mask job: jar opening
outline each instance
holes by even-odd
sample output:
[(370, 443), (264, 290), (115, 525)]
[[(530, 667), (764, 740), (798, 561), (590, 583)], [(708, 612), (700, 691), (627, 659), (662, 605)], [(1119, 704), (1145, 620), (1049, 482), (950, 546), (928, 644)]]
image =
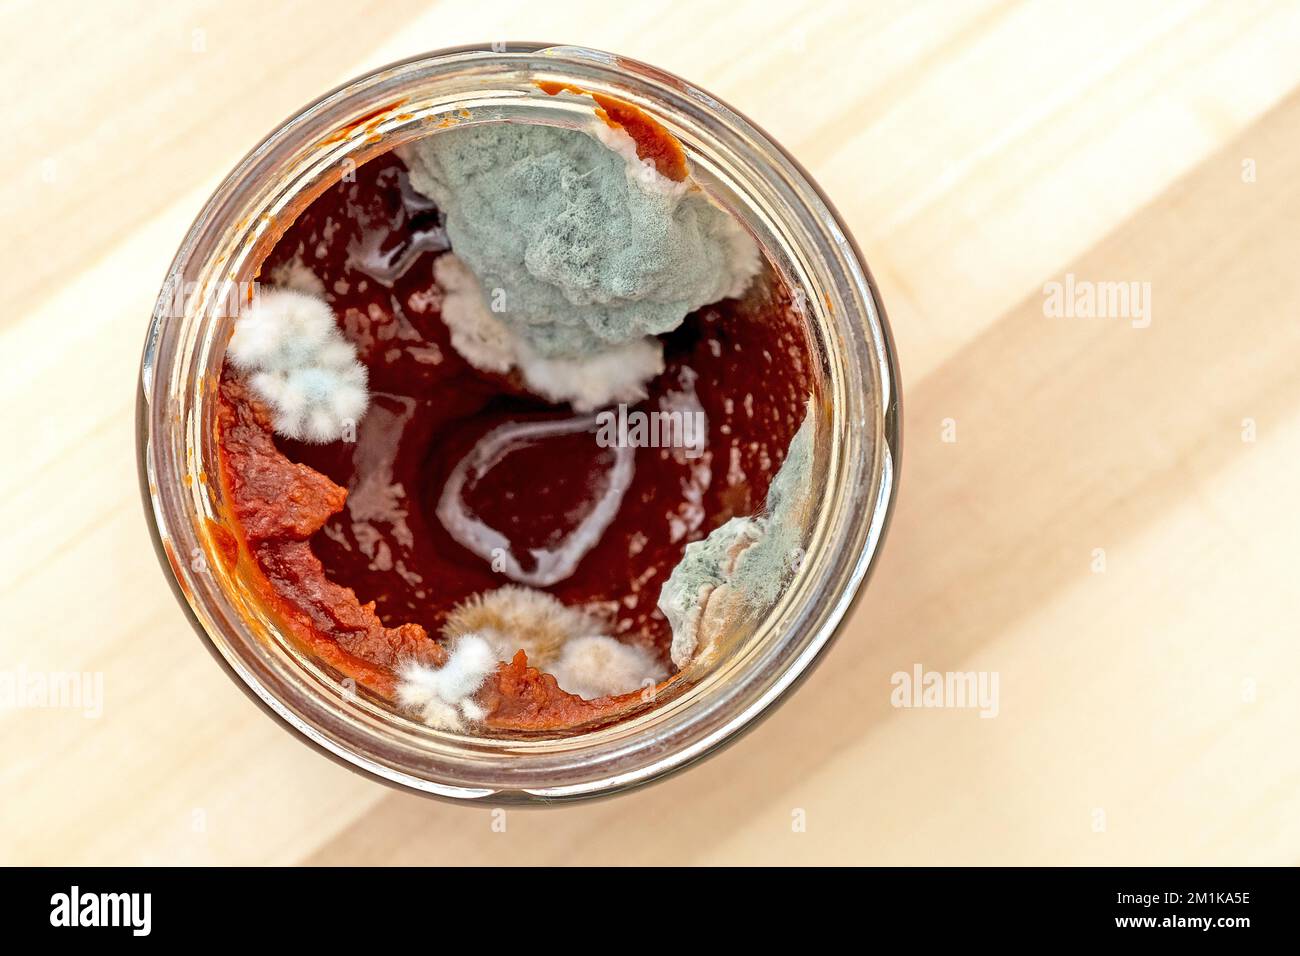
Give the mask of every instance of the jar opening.
[[(303, 110), (252, 153), (215, 195), (179, 252), (172, 275), (189, 291), (180, 310), (161, 296), (143, 366), (147, 416), (143, 447), (155, 517), (175, 575), (206, 636), (252, 691), (313, 741), (373, 774), (426, 792), (459, 797), (555, 798), (609, 792), (652, 779), (695, 758), (748, 724), (801, 675), (833, 634), (871, 561), (893, 498), (898, 404), (887, 330), (859, 258), (836, 219), (801, 171), (744, 119), (680, 80), (619, 58), (571, 47), (524, 52), (466, 51), (408, 61), (364, 77)], [(507, 728), (495, 737), (467, 734), (463, 725), (432, 727), (395, 715), (385, 687), (371, 686), (286, 629), (284, 607), (250, 582), (267, 574), (231, 531), (230, 482), (217, 479), (230, 450), (219, 441), (225, 350), (235, 321), (229, 308), (230, 287), (253, 281), (313, 206), (411, 143), (442, 130), (522, 124), (576, 129), (591, 121), (591, 107), (579, 97), (555, 95), (545, 84), (580, 88), (645, 111), (678, 143), (697, 183), (756, 238), (767, 260), (767, 284), (796, 299), (807, 336), (814, 428), (809, 476), (806, 540), (783, 594), (689, 680), (657, 681), (650, 708), (631, 704), (615, 723), (597, 720), (579, 734), (539, 734), (535, 728)], [(462, 483), (462, 506), (477, 492), (476, 511), (491, 508), (491, 470)], [(523, 456), (536, 434), (497, 435), (490, 454)], [(549, 579), (506, 555), (521, 583)], [(380, 248), (375, 283), (402, 257)], [(369, 411), (388, 421), (402, 411), (384, 400)], [(671, 170), (671, 159), (655, 156), (656, 171)], [(618, 464), (604, 463), (607, 480)]]

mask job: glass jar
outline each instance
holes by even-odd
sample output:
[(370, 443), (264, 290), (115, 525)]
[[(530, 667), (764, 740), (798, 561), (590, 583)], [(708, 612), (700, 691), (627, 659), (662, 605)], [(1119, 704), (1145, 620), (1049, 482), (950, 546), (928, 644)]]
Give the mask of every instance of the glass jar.
[[(749, 121), (710, 94), (660, 69), (610, 54), (578, 47), (496, 44), (442, 51), (397, 63), (356, 79), (304, 108), (258, 145), (221, 184), (184, 238), (156, 307), (145, 344), (137, 418), (142, 490), (161, 558), (197, 630), (215, 655), (264, 707), (325, 752), (381, 780), (422, 793), (493, 804), (558, 801), (619, 792), (664, 776), (707, 755), (751, 726), (809, 672), (845, 618), (878, 552), (896, 493), (900, 415), (897, 368), (884, 310), (862, 257), (832, 208), (800, 166)], [(745, 223), (803, 304), (820, 380), (817, 402), (828, 411), (815, 443), (816, 513), (803, 560), (783, 597), (750, 636), (707, 673), (660, 696), (655, 707), (611, 726), (575, 735), (498, 739), (433, 729), (408, 719), (311, 658), (288, 638), (247, 580), (249, 557), (239, 557), (226, 530), (215, 428), (216, 389), (237, 300), (278, 237), (308, 203), (367, 159), (445, 125), (508, 121), (579, 125), (591, 115), (580, 102), (543, 93), (538, 81), (568, 84), (628, 101), (657, 118), (682, 143), (697, 181)]]

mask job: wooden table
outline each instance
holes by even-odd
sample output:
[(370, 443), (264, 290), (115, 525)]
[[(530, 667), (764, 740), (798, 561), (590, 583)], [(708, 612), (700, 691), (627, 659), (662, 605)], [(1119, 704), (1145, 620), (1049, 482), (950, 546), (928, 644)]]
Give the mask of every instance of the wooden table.
[[(1300, 448), (1300, 3), (785, 3), (775, 15), (739, 4), (391, 2), (365, 9), (335, 1), (5, 5), (6, 148), (0, 156), (6, 309), (0, 316), (4, 451), (0, 467), (0, 670), (102, 672), (102, 717), (63, 707), (0, 711), (0, 863), (497, 863), (501, 862), (1300, 863), (1300, 603), (1296, 464)], [(153, 558), (136, 488), (131, 413), (145, 321), (176, 246), (207, 195), (249, 146), (307, 100), (364, 70), (427, 49), (498, 38), (560, 40), (620, 51), (689, 77), (744, 110), (799, 156), (837, 203), (864, 248), (890, 312), (904, 371), (905, 459), (897, 516), (872, 585), (827, 661), (775, 717), (723, 754), (660, 786), (599, 804), (511, 814), (502, 834), (487, 811), (435, 803), (377, 786), (316, 754), (271, 722), (222, 674), (184, 621)], [(929, 670), (997, 672), (1000, 713), (891, 707), (891, 675), (917, 664)], [(1150, 283), (1150, 320), (1046, 316), (1046, 283)]]

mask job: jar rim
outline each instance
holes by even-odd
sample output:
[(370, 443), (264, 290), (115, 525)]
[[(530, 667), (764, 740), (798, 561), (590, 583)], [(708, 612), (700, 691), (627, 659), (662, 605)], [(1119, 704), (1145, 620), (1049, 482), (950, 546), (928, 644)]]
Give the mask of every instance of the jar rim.
[[(621, 792), (685, 767), (747, 731), (807, 675), (841, 628), (876, 559), (896, 500), (901, 431), (897, 360), (885, 312), (868, 267), (842, 220), (812, 178), (777, 142), (718, 98), (656, 67), (586, 47), (512, 43), (451, 48), (409, 58), (356, 77), (301, 109), (250, 151), (215, 191), (182, 242), (151, 319), (143, 356), (137, 406), (137, 448), (145, 510), (164, 572), (205, 645), (253, 699), (314, 746), (355, 770), (400, 788), (453, 799), (546, 803)], [(201, 395), (213, 385), (204, 377), (221, 357), (213, 335), (219, 317), (212, 283), (224, 276), (232, 279), (273, 240), (268, 227), (339, 179), (328, 175), (343, 156), (369, 158), (417, 135), (410, 119), (418, 91), (427, 99), (442, 81), (451, 100), (519, 73), (572, 79), (585, 89), (605, 89), (714, 138), (718, 156), (687, 151), (705, 166), (726, 160), (763, 185), (771, 216), (789, 216), (789, 230), (816, 237), (796, 253), (836, 281), (813, 304), (818, 318), (834, 330), (839, 391), (833, 395), (832, 450), (840, 452), (834, 510), (837, 551), (816, 582), (807, 577), (801, 607), (785, 607), (785, 647), (768, 641), (781, 658), (752, 659), (733, 687), (716, 691), (706, 721), (700, 713), (613, 725), (595, 757), (591, 741), (605, 732), (537, 742), (508, 741), (494, 749), (479, 742), (438, 745), (421, 733), (408, 733), (366, 711), (363, 700), (334, 692), (275, 656), (264, 631), (256, 632), (220, 567), (191, 568), (180, 555), (204, 562), (213, 549), (200, 521), (209, 491), (192, 480), (212, 445)], [(175, 307), (175, 283), (186, 284), (192, 275), (198, 288), (180, 312)], [(269, 185), (290, 157), (299, 173), (293, 184)], [(508, 120), (513, 101), (506, 97), (490, 107)], [(706, 154), (712, 146), (697, 137), (695, 145)]]

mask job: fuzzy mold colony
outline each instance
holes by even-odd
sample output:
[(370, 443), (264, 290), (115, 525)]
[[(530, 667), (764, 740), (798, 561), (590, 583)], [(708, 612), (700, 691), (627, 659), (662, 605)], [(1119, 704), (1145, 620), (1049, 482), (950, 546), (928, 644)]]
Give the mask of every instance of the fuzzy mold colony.
[(706, 304), (742, 294), (759, 269), (759, 254), (753, 238), (729, 215), (688, 182), (672, 180), (636, 155), (636, 145), (628, 133), (593, 119), (590, 132), (535, 125), (496, 124), (449, 130), (404, 149), (413, 187), (434, 200), (444, 212), (454, 254), (439, 264), (439, 280), (451, 293), (443, 308), (459, 349), (475, 366), (495, 372), (518, 366), (525, 381), (539, 394), (582, 410), (644, 397), (644, 383), (662, 370), (662, 348), (655, 336), (678, 329), (688, 313)]
[[(789, 290), (762, 258), (752, 236), (692, 180), (681, 148), (657, 123), (627, 105), (602, 100), (585, 129), (498, 123), (449, 128), (370, 162), (315, 201), (290, 225), (262, 266), (262, 275), (285, 288), (264, 290), (236, 324), (220, 386), (219, 444), (232, 521), (258, 572), (258, 585), (293, 637), (328, 665), (429, 726), (465, 733), (578, 732), (653, 707), (658, 694), (714, 660), (726, 638), (773, 604), (797, 565), (807, 522), (817, 412), (807, 333)], [(621, 418), (691, 416), (692, 447), (610, 445), (599, 421), (617, 405)]]
[(676, 182), (581, 131), (533, 125), (494, 124), (446, 131), (405, 151), (414, 187), (437, 202), (447, 216), (447, 233), (457, 256), (467, 263), (485, 289), (500, 289), (506, 301), (501, 313), (509, 329), (543, 357), (588, 357), (606, 349), (675, 330), (689, 312), (703, 305), (742, 294), (758, 269), (758, 252), (751, 236), (729, 215), (686, 181)]

